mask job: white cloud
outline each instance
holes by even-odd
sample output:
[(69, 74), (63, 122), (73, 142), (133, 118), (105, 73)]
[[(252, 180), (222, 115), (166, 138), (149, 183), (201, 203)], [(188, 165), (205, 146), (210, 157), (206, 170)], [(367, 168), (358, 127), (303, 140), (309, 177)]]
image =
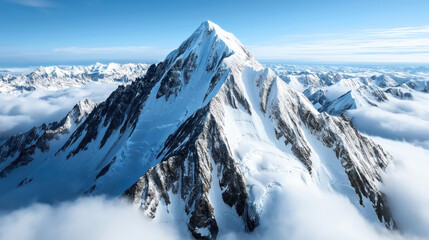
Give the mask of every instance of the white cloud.
[(0, 215), (0, 239), (29, 240), (47, 239), (68, 240), (80, 239), (81, 240), (91, 240), (142, 239), (180, 239), (172, 227), (165, 224), (151, 222), (146, 219), (141, 211), (119, 202), (99, 197), (85, 198), (79, 199), (73, 202), (67, 202), (54, 206), (43, 204), (37, 204), (18, 210), (8, 213)]
[(0, 94), (0, 140), (4, 139), (12, 135), (29, 130), (34, 126), (38, 126), (42, 124), (61, 120), (72, 108), (75, 104), (86, 97), (96, 102), (100, 102), (104, 100), (109, 96), (111, 92), (117, 88), (118, 84), (96, 83), (89, 83), (81, 87), (74, 87), (55, 91), (39, 89), (35, 91), (23, 93), (19, 95), (5, 94)]
[(12, 50), (8, 49), (0, 49), (0, 64), (9, 65), (28, 63), (30, 65), (52, 65), (65, 64), (69, 65), (74, 63), (91, 62), (137, 62), (157, 62), (165, 58), (172, 49), (161, 48), (149, 46), (125, 46), (123, 47), (68, 47), (45, 50), (26, 50), (16, 49)]
[(384, 149), (391, 153), (395, 160), (395, 164), (390, 166), (387, 172), (383, 177), (385, 185), (384, 190), (388, 198), (398, 225), (404, 235), (408, 237), (415, 236), (425, 239), (429, 239), (429, 210), (428, 206), (429, 198), (429, 191), (427, 185), (429, 181), (428, 168), (429, 170), (429, 148), (418, 147), (406, 142), (396, 141), (385, 139), (378, 137), (371, 137), (378, 143), (382, 145)]
[(34, 71), (35, 67), (24, 67), (20, 68), (14, 67), (16, 68), (0, 68), (0, 76), (5, 75), (11, 74), (12, 75), (28, 74), (33, 71)]
[(358, 32), (314, 35), (296, 35), (288, 36), (277, 42), (250, 45), (249, 48), (256, 58), (266, 60), (281, 60), (302, 61), (325, 62), (384, 62), (413, 63), (429, 63), (429, 26), (416, 27), (387, 29), (362, 30)]
[(47, 8), (55, 6), (56, 5), (52, 2), (48, 0), (13, 0), (11, 1), (17, 4), (29, 7), (40, 8)]
[(413, 144), (425, 147), (429, 150), (429, 120), (427, 116), (429, 116), (429, 108), (426, 106), (429, 101), (429, 95), (424, 93), (413, 92), (414, 99), (412, 101), (406, 100), (399, 100), (391, 97), (388, 102), (383, 103), (379, 103), (378, 107), (366, 107), (347, 111), (347, 115), (351, 118), (356, 128), (361, 131), (370, 135), (396, 140), (404, 140)]
[(347, 198), (332, 192), (325, 192), (298, 182), (296, 183), (287, 183), (284, 187), (282, 191), (277, 193), (266, 205), (266, 207), (261, 217), (261, 224), (254, 232), (250, 234), (230, 232), (222, 234), (220, 239), (289, 239), (293, 240), (308, 239), (320, 240), (329, 239), (334, 240), (351, 239), (369, 239), (373, 240), (384, 239), (402, 239), (398, 233), (388, 231), (381, 223), (371, 223), (366, 220), (350, 202)]
[(164, 49), (156, 47), (146, 46), (128, 46), (126, 47), (100, 47), (96, 48), (80, 47), (70, 47), (53, 49), (51, 53), (59, 54), (63, 55), (64, 54), (86, 58), (95, 56), (99, 59), (111, 58), (118, 59), (140, 58), (148, 55), (150, 59), (151, 58), (161, 59), (166, 56), (172, 49)]

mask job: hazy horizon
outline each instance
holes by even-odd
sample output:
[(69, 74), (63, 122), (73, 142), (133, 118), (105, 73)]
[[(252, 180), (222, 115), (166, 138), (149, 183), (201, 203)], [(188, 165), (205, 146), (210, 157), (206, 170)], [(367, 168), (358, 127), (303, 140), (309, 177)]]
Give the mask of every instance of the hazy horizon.
[(37, 65), (85, 65), (92, 62), (159, 62), (171, 51), (176, 48), (205, 20), (210, 20), (237, 37), (257, 60), (296, 63), (359, 64), (393, 63), (398, 64), (429, 64), (429, 16), (426, 11), (429, 7), (429, 1), (374, 1), (344, 2), (339, 0), (319, 1), (309, 0), (300, 2), (290, 1), (266, 1), (261, 9), (259, 1), (248, 1), (244, 4), (239, 1), (202, 2), (191, 0), (176, 2), (161, 1), (149, 2), (131, 0), (126, 2), (104, 1), (24, 0), (1, 0), (0, 6), (3, 11), (0, 21), (3, 37), (0, 41), (0, 67), (32, 66)]

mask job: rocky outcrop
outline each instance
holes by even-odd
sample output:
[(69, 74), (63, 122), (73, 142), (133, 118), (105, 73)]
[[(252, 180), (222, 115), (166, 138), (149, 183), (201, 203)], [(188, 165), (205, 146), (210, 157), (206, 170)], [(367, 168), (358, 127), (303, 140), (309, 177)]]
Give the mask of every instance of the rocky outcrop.
[(385, 90), (385, 92), (390, 94), (395, 97), (399, 99), (406, 100), (412, 100), (413, 98), (413, 96), (411, 92), (407, 92), (405, 91), (401, 88), (389, 88)]

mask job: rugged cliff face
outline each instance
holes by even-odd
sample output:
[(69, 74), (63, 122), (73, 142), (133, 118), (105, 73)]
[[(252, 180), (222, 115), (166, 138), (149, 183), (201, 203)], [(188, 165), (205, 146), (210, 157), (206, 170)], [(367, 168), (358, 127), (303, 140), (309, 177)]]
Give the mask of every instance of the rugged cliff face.
[[(267, 207), (271, 191), (282, 188), (286, 181), (302, 181), (328, 191), (334, 191), (345, 195), (367, 218), (382, 222), (389, 228), (395, 227), (387, 202), (378, 187), (381, 180), (380, 174), (392, 160), (390, 156), (370, 140), (359, 133), (345, 116), (335, 117), (317, 111), (305, 96), (293, 90), (271, 70), (260, 65), (234, 36), (213, 23), (205, 22), (176, 50), (169, 54), (163, 62), (149, 68), (145, 77), (137, 80), (125, 87), (120, 87), (104, 102), (97, 106), (64, 143), (50, 160), (61, 164), (61, 171), (74, 173), (66, 175), (69, 192), (64, 193), (64, 197), (91, 194), (123, 195), (128, 198), (148, 216), (156, 221), (176, 221), (186, 226), (194, 238), (213, 239), (224, 229), (254, 230), (259, 224), (260, 216)], [(45, 185), (45, 181), (37, 180), (47, 169), (46, 164), (31, 172), (32, 181), (25, 186), (34, 190)]]

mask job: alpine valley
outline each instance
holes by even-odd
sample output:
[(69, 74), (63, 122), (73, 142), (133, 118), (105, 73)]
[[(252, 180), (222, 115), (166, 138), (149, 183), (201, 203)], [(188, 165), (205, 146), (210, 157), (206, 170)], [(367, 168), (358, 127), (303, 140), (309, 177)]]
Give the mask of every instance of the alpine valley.
[[(261, 65), (234, 36), (207, 20), (187, 39), (158, 64), (96, 65), (85, 67), (41, 67), (28, 74), (1, 76), (1, 92), (18, 94), (39, 88), (56, 89), (82, 85), (91, 81), (124, 82), (104, 102), (96, 103), (84, 98), (74, 106), (67, 115), (55, 122), (43, 124), (7, 139), (0, 148), (0, 207), (6, 209), (15, 209), (33, 202), (53, 203), (75, 199), (79, 197), (104, 195), (127, 200), (154, 222), (173, 222), (186, 231), (186, 238), (213, 239), (228, 231), (245, 232), (250, 234), (264, 224), (265, 215), (275, 201), (284, 201), (275, 194), (292, 185), (304, 186), (321, 191), (338, 194), (347, 199), (366, 220), (394, 232), (399, 227), (382, 187), (387, 168), (396, 162), (389, 153), (360, 130), (368, 133), (369, 129), (359, 123), (359, 109), (374, 109), (389, 112), (389, 103), (418, 102), (427, 99), (429, 90), (428, 69), (408, 68), (400, 70), (407, 75), (393, 74), (387, 67), (371, 70), (360, 68), (314, 69), (310, 67), (274, 64)], [(429, 140), (422, 134), (421, 138), (408, 138), (425, 146)]]

